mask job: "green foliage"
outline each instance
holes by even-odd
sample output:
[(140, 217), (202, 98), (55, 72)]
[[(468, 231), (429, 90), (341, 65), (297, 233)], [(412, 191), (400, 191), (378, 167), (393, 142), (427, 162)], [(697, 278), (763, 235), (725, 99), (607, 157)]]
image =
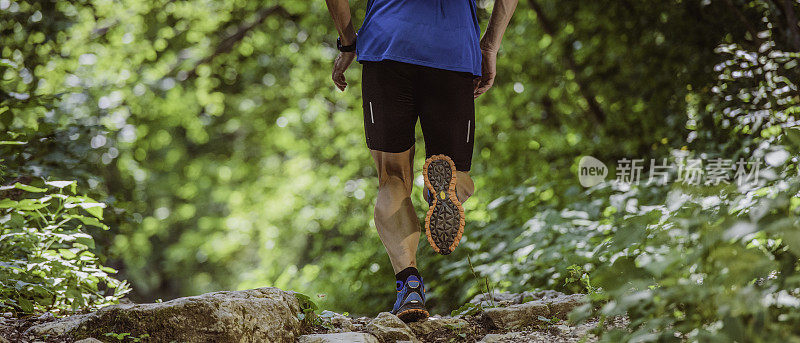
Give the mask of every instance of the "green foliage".
[[(619, 215), (618, 224), (634, 226), (610, 232), (611, 240), (597, 252), (598, 266), (592, 277), (602, 290), (592, 296), (602, 316), (629, 315), (632, 331), (616, 330), (604, 337), (605, 341), (668, 340), (680, 337), (693, 341), (761, 341), (765, 342), (792, 341), (798, 335), (796, 309), (800, 304), (797, 292), (798, 247), (795, 242), (799, 223), (796, 197), (800, 188), (800, 181), (792, 177), (789, 182), (755, 189), (743, 194), (735, 192), (671, 190), (665, 199), (654, 199), (638, 206), (638, 210)], [(635, 239), (623, 238), (635, 231), (640, 231)]]
[[(792, 310), (797, 287), (796, 180), (800, 138), (797, 130), (800, 33), (790, 18), (800, 13), (798, 2), (758, 0), (581, 1), (529, 0), (520, 2), (499, 51), (497, 84), (477, 101), (475, 158), (472, 173), (478, 191), (465, 205), (469, 220), (461, 246), (448, 257), (437, 256), (422, 244), (419, 259), (433, 312), (447, 311), (491, 287), (516, 292), (537, 288), (590, 293), (598, 315), (629, 313), (632, 330), (608, 333), (604, 340), (675, 340), (675, 334), (690, 340), (788, 341), (800, 322)], [(103, 222), (79, 205), (67, 210), (109, 226), (109, 230), (93, 230), (97, 253), (107, 255), (133, 284), (135, 300), (165, 299), (213, 290), (273, 286), (327, 295), (329, 309), (369, 315), (387, 309), (394, 298), (391, 267), (375, 231), (370, 211), (378, 182), (363, 140), (357, 63), (347, 74), (351, 89), (337, 93), (329, 79), (336, 35), (323, 4), (298, 1), (54, 1), (9, 0), (0, 9), (0, 152), (3, 183), (21, 192), (35, 178), (76, 180), (76, 188), (115, 209), (103, 211)], [(605, 183), (586, 191), (575, 180), (578, 158), (589, 154), (609, 164), (622, 158), (757, 158), (785, 154), (790, 153), (784, 164), (771, 165), (770, 178), (750, 189), (727, 186), (645, 186), (626, 188)], [(303, 321), (319, 320), (316, 305), (305, 296)], [(353, 2), (355, 25), (364, 17), (365, 1)], [(479, 0), (478, 14), (484, 27), (491, 2)], [(411, 195), (421, 214), (425, 207), (419, 186)], [(421, 143), (415, 161), (417, 175), (423, 158)], [(455, 313), (474, 313), (478, 307), (467, 305)], [(69, 225), (92, 225), (72, 218)]]
[(300, 313), (298, 313), (297, 317), (302, 323), (306, 327), (310, 327), (317, 326), (322, 324), (322, 320), (318, 314), (316, 313), (319, 309), (316, 303), (312, 301), (310, 297), (301, 293), (294, 292), (294, 295), (298, 301), (300, 306)]
[(0, 311), (11, 311), (21, 313), (32, 313), (36, 311), (71, 310), (100, 307), (115, 302), (129, 291), (128, 284), (119, 281), (110, 275), (116, 273), (115, 269), (103, 266), (94, 252), (95, 240), (84, 231), (90, 227), (108, 229), (102, 222), (104, 205), (88, 197), (76, 195), (75, 181), (50, 181), (44, 183), (43, 188), (18, 183), (0, 188), (0, 193), (4, 196), (0, 202)]
[(451, 316), (470, 316), (475, 315), (483, 311), (485, 307), (480, 304), (476, 304), (467, 302), (462, 305), (458, 308), (452, 311), (451, 312)]
[(585, 288), (585, 293), (589, 295), (595, 295), (598, 290), (594, 285), (593, 287), (589, 274), (585, 272), (581, 266), (576, 265), (572, 265), (567, 267), (568, 275), (565, 279), (565, 286), (571, 283), (576, 282), (580, 282)]
[(120, 333), (108, 332), (110, 333), (105, 333), (105, 336), (114, 338), (118, 340), (119, 341), (127, 341), (128, 338), (132, 342), (140, 342), (145, 341), (151, 336), (148, 334), (143, 334), (139, 336), (134, 336), (129, 333)]

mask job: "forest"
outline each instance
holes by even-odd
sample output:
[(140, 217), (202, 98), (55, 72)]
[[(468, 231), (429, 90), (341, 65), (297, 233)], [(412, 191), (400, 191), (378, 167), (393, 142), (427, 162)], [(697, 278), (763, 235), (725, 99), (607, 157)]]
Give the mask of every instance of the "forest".
[[(273, 286), (309, 295), (321, 309), (371, 316), (388, 310), (395, 296), (392, 268), (377, 234), (372, 214), (378, 183), (375, 168), (365, 143), (358, 62), (346, 72), (350, 87), (341, 93), (330, 80), (337, 32), (323, 1), (253, 0), (0, 0), (0, 312), (19, 317), (49, 312), (59, 316), (101, 308), (120, 301), (153, 302), (209, 292)], [(479, 292), (546, 290), (588, 294), (590, 300), (572, 320), (628, 315), (627, 327), (602, 333), (602, 342), (676, 342), (800, 342), (800, 48), (800, 3), (796, 0), (738, 0), (586, 1), (520, 0), (498, 54), (496, 85), (476, 100), (475, 148), (472, 169), (476, 192), (465, 205), (467, 224), (460, 246), (450, 256), (439, 256), (421, 240), (418, 261), (431, 294), (428, 304), (433, 313), (451, 313)], [(609, 167), (606, 178), (586, 188), (579, 180), (586, 155)], [(415, 156), (416, 183), (411, 197), (421, 219), (426, 210), (421, 172), (425, 154)], [(494, 1), (477, 0), (478, 18), (484, 30)], [(367, 1), (351, 1), (356, 29), (364, 18)], [(417, 127), (418, 152), (424, 148), (421, 130)]]

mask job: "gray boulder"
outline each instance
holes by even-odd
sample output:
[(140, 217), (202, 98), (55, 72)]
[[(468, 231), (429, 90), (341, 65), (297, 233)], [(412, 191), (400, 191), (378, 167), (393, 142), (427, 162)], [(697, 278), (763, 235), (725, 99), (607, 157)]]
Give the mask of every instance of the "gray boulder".
[(226, 291), (209, 293), (197, 296), (180, 298), (168, 302), (133, 305), (129, 304), (108, 307), (90, 314), (69, 317), (33, 326), (26, 331), (35, 335), (68, 336), (77, 339), (92, 337), (103, 337), (107, 332), (130, 333), (133, 337), (148, 333), (150, 342), (288, 342), (295, 342), (301, 331), (301, 324), (297, 316), (300, 311), (299, 303), (292, 293), (275, 288), (261, 288), (241, 291)]
[(550, 315), (550, 311), (546, 303), (541, 301), (532, 301), (522, 304), (513, 305), (506, 307), (487, 308), (483, 313), (483, 318), (496, 328), (505, 330), (517, 328), (530, 325), (539, 322), (538, 316), (547, 317)]
[(393, 343), (397, 341), (407, 341), (418, 342), (418, 340), (409, 327), (401, 320), (396, 316), (387, 312), (380, 312), (378, 316), (369, 322), (366, 327), (367, 331), (378, 338), (382, 342), (389, 342)]
[(550, 310), (551, 315), (565, 320), (570, 312), (577, 307), (581, 306), (587, 302), (586, 296), (582, 294), (574, 294), (570, 295), (564, 295), (551, 299), (547, 300), (548, 306)]
[(351, 319), (339, 313), (328, 312), (332, 314), (327, 319), (333, 328), (335, 332), (347, 332), (356, 331), (356, 327)]
[(303, 335), (298, 339), (298, 343), (379, 343), (378, 339), (374, 336), (366, 333), (350, 332), (344, 333), (318, 334)]
[(523, 299), (538, 300), (548, 300), (557, 298), (565, 295), (564, 293), (552, 290), (541, 290), (537, 291), (528, 291), (521, 293)]
[(462, 332), (470, 329), (469, 324), (466, 320), (460, 318), (448, 317), (431, 317), (426, 320), (414, 322), (408, 324), (414, 334), (418, 336), (425, 336), (435, 332), (445, 330)]
[(487, 293), (482, 293), (477, 295), (470, 300), (470, 303), (483, 306), (504, 306), (508, 305), (519, 304), (530, 301), (554, 299), (566, 295), (563, 293), (551, 290), (542, 290), (540, 291), (528, 291), (520, 293), (496, 292), (491, 294)]

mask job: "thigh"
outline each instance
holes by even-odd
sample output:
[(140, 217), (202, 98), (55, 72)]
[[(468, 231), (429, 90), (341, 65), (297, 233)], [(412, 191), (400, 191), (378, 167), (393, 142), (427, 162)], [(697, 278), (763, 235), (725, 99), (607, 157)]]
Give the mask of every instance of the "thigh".
[(416, 124), (417, 116), (415, 109), (415, 101), (411, 81), (408, 77), (407, 66), (389, 61), (382, 61), (378, 62), (363, 62), (362, 75), (362, 93), (365, 133), (367, 145), (369, 149), (385, 152), (397, 153), (407, 151), (414, 143), (414, 128)]
[(419, 115), (425, 143), (426, 157), (439, 154), (448, 155), (454, 162), (458, 171), (470, 171), (474, 144), (475, 114), (473, 92), (473, 78), (471, 74), (424, 67), (420, 72), (420, 86), (417, 93), (418, 97)]

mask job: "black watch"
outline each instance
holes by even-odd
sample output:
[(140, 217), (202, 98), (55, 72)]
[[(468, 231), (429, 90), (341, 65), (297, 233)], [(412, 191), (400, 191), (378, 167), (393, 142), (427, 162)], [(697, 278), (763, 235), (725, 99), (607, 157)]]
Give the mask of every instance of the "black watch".
[(343, 46), (341, 43), (341, 37), (337, 38), (337, 49), (342, 52), (352, 52), (356, 50), (356, 42), (354, 41), (351, 45)]

